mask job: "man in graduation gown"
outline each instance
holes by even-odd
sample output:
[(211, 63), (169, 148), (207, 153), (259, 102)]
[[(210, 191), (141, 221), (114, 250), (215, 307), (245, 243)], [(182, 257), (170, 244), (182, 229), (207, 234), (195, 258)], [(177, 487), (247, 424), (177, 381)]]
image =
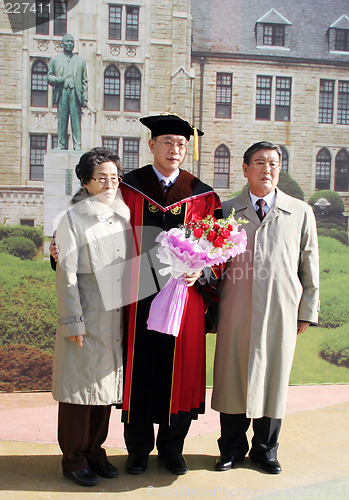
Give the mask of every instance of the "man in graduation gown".
[(160, 276), (158, 270), (163, 266), (156, 257), (156, 236), (163, 230), (168, 230), (186, 222), (196, 216), (221, 215), (219, 198), (210, 187), (188, 172), (180, 168), (186, 156), (190, 136), (194, 134), (194, 152), (198, 135), (204, 134), (176, 115), (164, 114), (139, 119), (143, 124), (151, 130), (150, 149), (154, 157), (154, 163), (126, 174), (121, 186), (122, 195), (131, 212), (131, 221), (134, 231), (134, 250), (130, 280), (131, 290), (138, 293), (126, 311), (127, 325), (125, 381), (122, 420), (125, 425), (125, 441), (129, 453), (126, 465), (127, 471), (132, 474), (142, 474), (146, 469), (149, 455), (155, 444), (154, 423), (160, 424), (156, 441), (159, 459), (164, 461), (167, 468), (175, 474), (185, 474), (189, 469), (182, 454), (184, 440), (192, 420), (204, 412), (205, 396), (205, 304), (196, 282), (198, 274), (187, 276), (188, 296), (178, 337), (148, 330), (146, 325), (152, 300), (168, 279)]

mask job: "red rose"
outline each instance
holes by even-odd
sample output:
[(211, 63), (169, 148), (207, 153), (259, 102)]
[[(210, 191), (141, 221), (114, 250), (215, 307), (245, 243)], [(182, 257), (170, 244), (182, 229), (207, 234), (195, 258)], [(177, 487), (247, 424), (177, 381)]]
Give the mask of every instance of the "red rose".
[(222, 248), (224, 245), (224, 239), (220, 236), (218, 236), (213, 242), (213, 246), (216, 247)]
[(202, 221), (202, 217), (198, 216), (195, 216), (194, 221), (194, 222), (198, 223), (196, 222), (201, 222)]
[(194, 237), (196, 238), (200, 238), (203, 234), (204, 231), (203, 230), (201, 227), (198, 227), (194, 229)]
[(205, 231), (210, 228), (210, 225), (206, 223), (203, 223), (202, 226), (203, 230)]
[(232, 231), (233, 230), (233, 226), (230, 224), (229, 224), (227, 229), (229, 230), (227, 231)]
[(220, 236), (225, 239), (229, 238), (230, 236), (230, 231), (228, 229), (222, 228), (220, 232)]
[(220, 226), (219, 225), (215, 223), (213, 227), (213, 230), (217, 232), (218, 230), (219, 232)]
[(209, 242), (213, 242), (217, 237), (218, 236), (217, 232), (216, 232), (212, 230), (208, 232), (207, 238)]

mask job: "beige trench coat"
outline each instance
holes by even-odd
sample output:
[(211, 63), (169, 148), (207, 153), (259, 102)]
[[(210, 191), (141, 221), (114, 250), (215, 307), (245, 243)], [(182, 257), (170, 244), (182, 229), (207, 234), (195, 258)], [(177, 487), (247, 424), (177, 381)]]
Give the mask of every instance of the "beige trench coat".
[(318, 319), (319, 291), (319, 274), (318, 249), (315, 219), (311, 207), (305, 203), (289, 196), (277, 189), (275, 203), (261, 223), (252, 204), (247, 190), (237, 197), (222, 204), (224, 217), (228, 216), (234, 206), (236, 218), (242, 217), (250, 222), (244, 226), (248, 239), (247, 251), (230, 263), (221, 284), (221, 300), (218, 314), (212, 407), (218, 411), (231, 414), (245, 413), (250, 419), (263, 417), (280, 418), (284, 417), (289, 377), (296, 343), (297, 319), (316, 323)]
[[(122, 282), (125, 264), (126, 248), (126, 226), (129, 220), (129, 210), (121, 198), (117, 198), (110, 207), (93, 197), (83, 195), (62, 218), (57, 229), (56, 240), (59, 250), (59, 257), (56, 272), (56, 284), (59, 315), (55, 342), (52, 392), (55, 400), (68, 403), (88, 405), (105, 405), (122, 402), (123, 372), (123, 361), (122, 357), (123, 341)], [(71, 341), (68, 336), (84, 335), (84, 341), (82, 347)]]

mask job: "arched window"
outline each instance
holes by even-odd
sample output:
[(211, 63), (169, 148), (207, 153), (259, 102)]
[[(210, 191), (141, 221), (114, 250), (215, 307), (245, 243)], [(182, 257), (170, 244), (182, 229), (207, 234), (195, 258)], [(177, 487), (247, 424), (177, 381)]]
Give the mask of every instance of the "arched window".
[(331, 157), (329, 152), (326, 148), (322, 148), (317, 155), (316, 162), (316, 190), (330, 189), (331, 162)]
[(125, 105), (124, 107), (125, 111), (140, 111), (140, 106), (141, 84), (141, 75), (139, 71), (136, 67), (132, 66), (126, 70), (125, 75)]
[(220, 145), (215, 151), (214, 162), (214, 188), (229, 188), (230, 163), (230, 153), (228, 148), (224, 145)]
[(31, 72), (31, 106), (43, 107), (47, 107), (48, 103), (48, 85), (46, 77), (47, 77), (48, 69), (45, 63), (39, 60), (33, 64)]
[(115, 65), (111, 65), (106, 68), (104, 75), (104, 110), (120, 110), (120, 75), (119, 71)]
[(282, 155), (281, 170), (288, 172), (289, 164), (289, 158), (288, 153), (285, 147), (281, 146), (280, 145), (281, 152), (282, 150)]
[(338, 153), (335, 160), (335, 191), (345, 192), (349, 191), (349, 154), (345, 149), (341, 149)]

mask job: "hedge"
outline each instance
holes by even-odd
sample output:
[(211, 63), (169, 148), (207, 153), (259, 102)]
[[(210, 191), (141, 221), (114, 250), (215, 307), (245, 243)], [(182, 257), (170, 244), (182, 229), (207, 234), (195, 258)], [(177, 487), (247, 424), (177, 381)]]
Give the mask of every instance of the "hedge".
[(2, 224), (0, 226), (0, 240), (10, 237), (15, 236), (19, 236), (27, 238), (32, 241), (35, 245), (37, 249), (41, 247), (44, 241), (44, 237), (42, 228), (36, 228), (22, 225), (6, 226)]

